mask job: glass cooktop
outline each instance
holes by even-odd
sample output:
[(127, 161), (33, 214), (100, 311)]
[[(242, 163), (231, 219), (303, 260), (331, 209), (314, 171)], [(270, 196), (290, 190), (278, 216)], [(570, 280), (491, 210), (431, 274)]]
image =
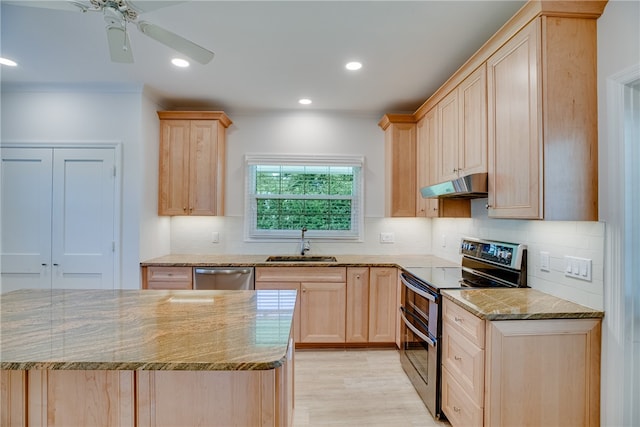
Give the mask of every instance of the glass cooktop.
[(462, 287), (460, 281), (462, 277), (462, 272), (460, 267), (406, 267), (405, 270), (418, 279), (437, 289), (454, 289)]

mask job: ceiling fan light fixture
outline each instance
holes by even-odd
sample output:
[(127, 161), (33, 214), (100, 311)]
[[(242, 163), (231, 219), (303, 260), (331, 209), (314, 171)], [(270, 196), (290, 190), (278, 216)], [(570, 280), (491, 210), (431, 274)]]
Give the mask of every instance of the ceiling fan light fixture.
[(181, 68), (185, 68), (190, 66), (190, 64), (187, 60), (180, 58), (173, 58), (171, 61), (172, 64), (177, 67)]
[(9, 58), (0, 57), (0, 64), (12, 67), (14, 67), (18, 65), (15, 61), (8, 59)]

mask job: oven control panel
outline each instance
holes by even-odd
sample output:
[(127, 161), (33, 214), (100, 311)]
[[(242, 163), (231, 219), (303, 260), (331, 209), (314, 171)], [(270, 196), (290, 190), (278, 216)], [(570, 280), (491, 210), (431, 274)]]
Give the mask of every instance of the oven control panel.
[(515, 269), (520, 270), (522, 263), (522, 258), (523, 252), (527, 249), (525, 245), (504, 242), (467, 238), (463, 238), (461, 243), (460, 252), (462, 255), (471, 257), (498, 264)]

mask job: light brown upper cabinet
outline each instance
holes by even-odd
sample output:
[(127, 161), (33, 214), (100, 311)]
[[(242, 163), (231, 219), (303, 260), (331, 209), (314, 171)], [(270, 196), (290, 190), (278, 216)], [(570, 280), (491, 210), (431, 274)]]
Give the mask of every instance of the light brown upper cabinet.
[(487, 62), (488, 90), (489, 216), (499, 218), (517, 218), (559, 220), (597, 220), (597, 176), (596, 19), (589, 19), (542, 16), (533, 20), (491, 56)]
[(437, 104), (437, 168), (437, 178), (435, 183), (453, 179), (473, 173), (487, 172), (487, 116), (486, 87), (486, 66), (483, 64), (472, 73)]
[(426, 186), (438, 183), (437, 160), (438, 144), (437, 108), (433, 108), (416, 123), (417, 147), (417, 185), (416, 216), (421, 217), (471, 217), (470, 201), (457, 199), (425, 199), (421, 197), (420, 189)]
[(437, 183), (436, 160), (437, 147), (436, 134), (437, 130), (436, 121), (437, 111), (434, 107), (423, 117), (416, 124), (416, 134), (417, 142), (416, 146), (417, 156), (417, 169), (416, 216), (425, 217), (438, 217), (438, 199), (423, 199), (419, 190), (423, 187)]
[(412, 114), (386, 114), (378, 124), (385, 131), (385, 217), (416, 217), (416, 125)]
[(159, 215), (224, 215), (224, 203), (226, 129), (232, 122), (224, 112), (178, 111), (159, 111), (160, 125), (159, 188), (158, 209)]

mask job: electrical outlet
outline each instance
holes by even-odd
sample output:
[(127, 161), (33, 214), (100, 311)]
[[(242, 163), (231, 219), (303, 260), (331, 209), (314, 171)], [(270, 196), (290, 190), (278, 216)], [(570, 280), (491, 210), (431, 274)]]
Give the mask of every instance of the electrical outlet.
[(565, 276), (566, 276), (586, 281), (592, 281), (592, 260), (590, 259), (568, 256), (564, 256), (565, 268)]
[(212, 232), (211, 237), (211, 242), (214, 243), (219, 243), (219, 232), (215, 231), (216, 232)]
[(540, 251), (540, 270), (549, 272), (550, 270), (550, 256), (549, 252), (544, 251)]
[(390, 232), (381, 232), (380, 235), (380, 242), (383, 243), (394, 243), (395, 240), (394, 233)]

